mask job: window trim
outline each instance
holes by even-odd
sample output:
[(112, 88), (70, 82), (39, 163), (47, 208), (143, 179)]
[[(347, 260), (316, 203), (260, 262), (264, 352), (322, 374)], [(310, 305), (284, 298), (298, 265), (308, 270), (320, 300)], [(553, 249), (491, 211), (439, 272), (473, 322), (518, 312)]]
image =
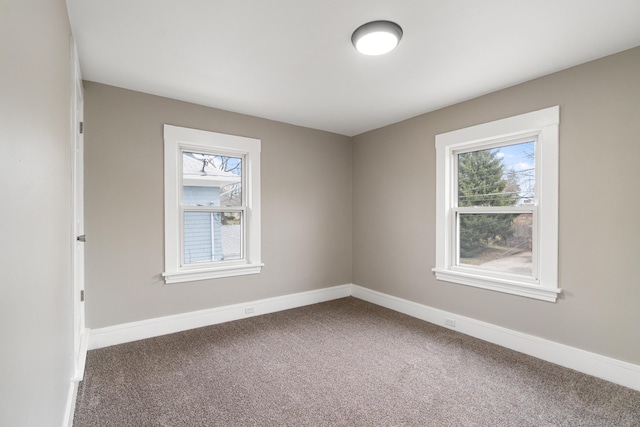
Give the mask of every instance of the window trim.
[[(164, 198), (165, 230), (165, 270), (162, 274), (167, 284), (260, 273), (262, 267), (261, 256), (260, 185), (260, 163), (261, 141), (256, 139), (164, 124)], [(243, 211), (243, 260), (219, 261), (203, 264), (195, 264), (183, 265), (183, 229), (182, 216), (184, 210), (198, 210), (181, 206), (182, 182), (181, 172), (182, 153), (184, 151), (200, 150), (207, 153), (237, 156), (244, 158), (243, 171), (243, 206), (230, 208), (231, 211)]]
[[(554, 302), (562, 291), (558, 286), (558, 217), (559, 105), (532, 112), (437, 135), (435, 139), (436, 157), (436, 265), (432, 270), (438, 280), (470, 286), (547, 301)], [(460, 211), (455, 202), (455, 156), (462, 151), (473, 151), (494, 145), (529, 137), (536, 137), (535, 163), (537, 204), (532, 211), (534, 215), (534, 276), (531, 280), (527, 277), (463, 267), (455, 265), (456, 249), (456, 228), (454, 223), (456, 211)]]

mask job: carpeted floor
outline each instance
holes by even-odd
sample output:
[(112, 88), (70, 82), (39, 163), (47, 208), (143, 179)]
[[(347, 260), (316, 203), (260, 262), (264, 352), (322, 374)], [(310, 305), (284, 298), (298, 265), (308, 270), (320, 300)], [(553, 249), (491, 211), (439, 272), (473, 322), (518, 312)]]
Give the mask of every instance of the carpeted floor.
[(640, 392), (619, 386), (451, 331), (354, 298), (339, 300), (92, 351), (88, 354), (85, 377), (78, 392), (74, 426), (472, 426), (640, 426)]

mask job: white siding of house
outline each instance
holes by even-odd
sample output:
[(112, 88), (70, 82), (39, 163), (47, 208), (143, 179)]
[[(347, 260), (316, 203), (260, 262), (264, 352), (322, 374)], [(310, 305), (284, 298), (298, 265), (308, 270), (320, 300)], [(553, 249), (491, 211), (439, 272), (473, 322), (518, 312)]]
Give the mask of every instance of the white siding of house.
[[(219, 214), (214, 214), (207, 212), (185, 212), (184, 219), (184, 262), (188, 264), (222, 259), (222, 251), (221, 236)], [(219, 197), (220, 191), (219, 187), (207, 187), (185, 186), (183, 192), (184, 204), (194, 206), (219, 206)]]

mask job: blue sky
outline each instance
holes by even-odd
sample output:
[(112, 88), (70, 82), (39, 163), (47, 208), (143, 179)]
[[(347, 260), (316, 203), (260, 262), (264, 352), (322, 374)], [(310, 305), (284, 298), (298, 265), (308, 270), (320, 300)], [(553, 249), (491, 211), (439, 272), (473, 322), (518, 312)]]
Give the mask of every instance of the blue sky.
[[(534, 141), (499, 147), (497, 156), (503, 159), (503, 163), (505, 166), (505, 171), (512, 169), (518, 172), (519, 177), (520, 193), (523, 197), (530, 198), (534, 197), (535, 186), (534, 159), (530, 157), (534, 151)], [(518, 203), (522, 203), (523, 199)]]
[(525, 169), (530, 169), (534, 167), (534, 160), (527, 157), (527, 153), (533, 153), (534, 147), (534, 141), (501, 147), (497, 150), (499, 151), (498, 156), (502, 158), (507, 170), (513, 167), (517, 172)]

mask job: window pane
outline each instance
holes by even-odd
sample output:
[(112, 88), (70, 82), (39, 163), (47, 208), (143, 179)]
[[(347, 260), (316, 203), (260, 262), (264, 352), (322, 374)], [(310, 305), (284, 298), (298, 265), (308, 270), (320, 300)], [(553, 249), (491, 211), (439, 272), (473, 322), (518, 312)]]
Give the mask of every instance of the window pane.
[(459, 239), (458, 243), (459, 265), (472, 266), (488, 270), (528, 276), (532, 276), (532, 226), (533, 216), (530, 212), (521, 214), (459, 214)]
[(242, 259), (242, 212), (202, 212), (184, 211), (184, 264), (190, 264), (206, 262)]
[(183, 206), (215, 206), (238, 207), (242, 206), (242, 158), (189, 152), (183, 152), (182, 178), (183, 192)]
[(458, 206), (462, 207), (471, 206), (510, 206), (534, 203), (535, 191), (535, 172), (534, 163), (535, 141), (521, 143), (494, 148), (458, 154)]

